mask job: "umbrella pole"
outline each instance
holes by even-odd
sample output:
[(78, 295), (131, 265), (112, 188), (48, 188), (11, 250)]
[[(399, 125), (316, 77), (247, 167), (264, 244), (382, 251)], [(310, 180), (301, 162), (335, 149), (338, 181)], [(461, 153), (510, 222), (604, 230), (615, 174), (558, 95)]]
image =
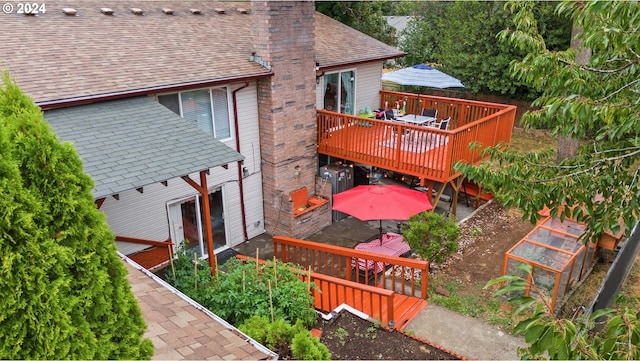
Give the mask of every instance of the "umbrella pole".
[(382, 228), (382, 220), (379, 220), (379, 237), (380, 245), (382, 245), (382, 237), (383, 233)]

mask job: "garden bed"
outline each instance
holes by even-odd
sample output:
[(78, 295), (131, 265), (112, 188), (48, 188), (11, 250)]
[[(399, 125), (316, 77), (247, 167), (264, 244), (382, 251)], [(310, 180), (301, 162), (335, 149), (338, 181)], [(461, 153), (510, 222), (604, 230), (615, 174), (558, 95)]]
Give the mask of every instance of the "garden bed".
[(331, 352), (333, 360), (450, 360), (461, 359), (461, 357), (413, 336), (397, 331), (391, 331), (378, 327), (375, 323), (361, 318), (347, 311), (343, 310), (330, 320), (321, 320), (315, 327), (322, 331), (320, 340)]

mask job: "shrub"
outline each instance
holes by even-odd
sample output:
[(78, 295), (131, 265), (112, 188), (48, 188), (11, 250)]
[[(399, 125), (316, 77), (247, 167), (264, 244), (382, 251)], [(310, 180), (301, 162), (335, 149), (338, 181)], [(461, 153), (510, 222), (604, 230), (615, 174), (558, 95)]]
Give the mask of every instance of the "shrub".
[(291, 347), (293, 358), (297, 360), (327, 360), (331, 359), (331, 354), (325, 345), (320, 342), (317, 338), (313, 337), (309, 331), (297, 333), (292, 340)]
[(298, 360), (326, 360), (330, 359), (330, 354), (327, 348), (306, 329), (300, 321), (296, 322), (295, 326), (291, 326), (288, 322), (280, 318), (271, 323), (268, 317), (264, 316), (253, 316), (240, 325), (238, 329), (265, 346), (278, 353), (281, 358), (286, 359), (290, 356)]
[(404, 240), (409, 244), (410, 248), (416, 251), (420, 257), (434, 263), (441, 263), (447, 260), (449, 255), (458, 250), (458, 240), (460, 236), (460, 230), (457, 224), (452, 220), (434, 212), (422, 212), (422, 213), (412, 216), (402, 228)]

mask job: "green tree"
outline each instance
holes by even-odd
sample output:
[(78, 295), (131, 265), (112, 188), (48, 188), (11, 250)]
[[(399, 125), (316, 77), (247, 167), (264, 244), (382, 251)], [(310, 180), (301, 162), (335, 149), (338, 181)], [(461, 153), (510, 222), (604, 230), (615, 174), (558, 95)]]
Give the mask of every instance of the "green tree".
[(151, 341), (141, 339), (146, 326), (126, 278), (126, 270), (116, 252), (114, 237), (110, 232), (103, 214), (96, 209), (91, 193), (93, 182), (83, 171), (80, 159), (71, 144), (61, 144), (43, 119), (43, 114), (30, 98), (24, 95), (6, 73), (0, 91), (0, 205), (0, 310), (0, 359), (150, 359), (153, 349)]
[[(504, 7), (504, 2), (469, 1), (457, 1), (453, 2), (415, 2), (413, 12), (416, 17), (399, 37), (399, 48), (408, 54), (403, 65), (407, 66), (419, 63), (437, 63), (440, 69), (462, 80), (466, 88), (475, 93), (495, 94), (525, 99), (533, 99), (538, 93), (534, 91), (523, 82), (508, 76), (509, 65), (512, 60), (520, 58), (527, 53), (521, 50), (496, 41), (498, 33), (509, 25), (513, 14)], [(533, 11), (540, 17), (541, 35), (545, 38), (550, 49), (560, 48), (565, 49), (569, 46), (571, 23), (564, 17), (553, 13), (554, 4), (550, 2), (531, 2)]]
[(315, 3), (316, 10), (357, 30), (389, 45), (396, 46), (397, 42), (395, 29), (389, 25), (383, 15), (388, 14), (391, 8), (391, 1), (321, 1)]
[(418, 253), (421, 258), (437, 264), (446, 261), (451, 253), (457, 252), (458, 248), (458, 242), (460, 235), (460, 230), (456, 222), (440, 214), (428, 211), (412, 216), (402, 228), (403, 237), (410, 247)]
[[(504, 284), (493, 293), (497, 296), (513, 295), (507, 301), (515, 307), (514, 316), (529, 310), (526, 317), (515, 326), (514, 333), (523, 335), (529, 346), (518, 350), (523, 359), (582, 360), (636, 360), (640, 358), (640, 314), (631, 307), (623, 306), (620, 310), (610, 309), (602, 309), (578, 319), (559, 319), (554, 317), (549, 306), (551, 301), (545, 296), (545, 291), (538, 288), (535, 282), (528, 284), (527, 279), (532, 270), (529, 265), (524, 264), (520, 266), (525, 276), (506, 275), (489, 281), (485, 288), (498, 284)], [(527, 287), (540, 298), (523, 296)], [(640, 305), (636, 301), (635, 308)]]
[(408, 55), (395, 61), (399, 64), (398, 65), (406, 67), (421, 63), (434, 64), (439, 62), (438, 55), (440, 50), (438, 38), (440, 23), (438, 19), (445, 17), (448, 8), (450, 4), (447, 2), (411, 2), (409, 3), (404, 3), (404, 7), (412, 7), (411, 12), (414, 17), (408, 22), (407, 26), (398, 36), (398, 47)]
[(467, 176), (494, 192), (506, 206), (516, 206), (534, 223), (539, 217), (538, 212), (546, 206), (551, 210), (552, 216), (571, 217), (588, 225), (585, 238), (596, 242), (606, 230), (617, 234), (623, 225), (629, 232), (640, 216), (640, 187), (638, 181), (640, 170), (640, 50), (640, 7), (634, 2), (581, 2), (567, 1), (558, 4), (558, 12), (573, 20), (576, 27), (583, 29), (579, 36), (583, 47), (591, 50), (593, 54), (586, 64), (576, 60), (576, 50), (554, 51), (549, 50), (538, 30), (531, 2), (516, 2), (508, 4), (514, 13), (515, 28), (501, 32), (501, 39), (529, 53), (524, 58), (512, 63), (511, 71), (516, 78), (539, 90), (542, 95), (532, 103), (540, 109), (524, 114), (522, 121), (527, 127), (543, 127), (551, 130), (554, 135), (579, 139), (580, 146), (574, 155), (558, 162), (553, 152), (549, 150), (522, 155), (502, 146), (485, 150), (493, 161), (478, 166), (456, 165)]

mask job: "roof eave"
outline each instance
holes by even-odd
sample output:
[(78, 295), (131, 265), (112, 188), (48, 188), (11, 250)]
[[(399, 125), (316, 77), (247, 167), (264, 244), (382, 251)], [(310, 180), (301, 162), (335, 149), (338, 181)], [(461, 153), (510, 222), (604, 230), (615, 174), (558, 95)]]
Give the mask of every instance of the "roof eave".
[(406, 53), (401, 53), (395, 55), (380, 57), (368, 58), (355, 61), (342, 62), (338, 63), (333, 63), (328, 65), (324, 65), (320, 64), (319, 69), (322, 70), (327, 70), (349, 66), (360, 65), (358, 64), (368, 63), (376, 61), (383, 61), (395, 59), (403, 57), (407, 55)]
[(85, 104), (102, 101), (113, 100), (152, 94), (165, 92), (180, 91), (209, 87), (236, 82), (241, 82), (254, 80), (274, 76), (273, 72), (257, 74), (244, 76), (195, 81), (185, 83), (169, 84), (151, 87), (114, 92), (75, 97), (71, 98), (60, 99), (41, 101), (36, 101), (36, 103), (42, 110), (46, 110)]

